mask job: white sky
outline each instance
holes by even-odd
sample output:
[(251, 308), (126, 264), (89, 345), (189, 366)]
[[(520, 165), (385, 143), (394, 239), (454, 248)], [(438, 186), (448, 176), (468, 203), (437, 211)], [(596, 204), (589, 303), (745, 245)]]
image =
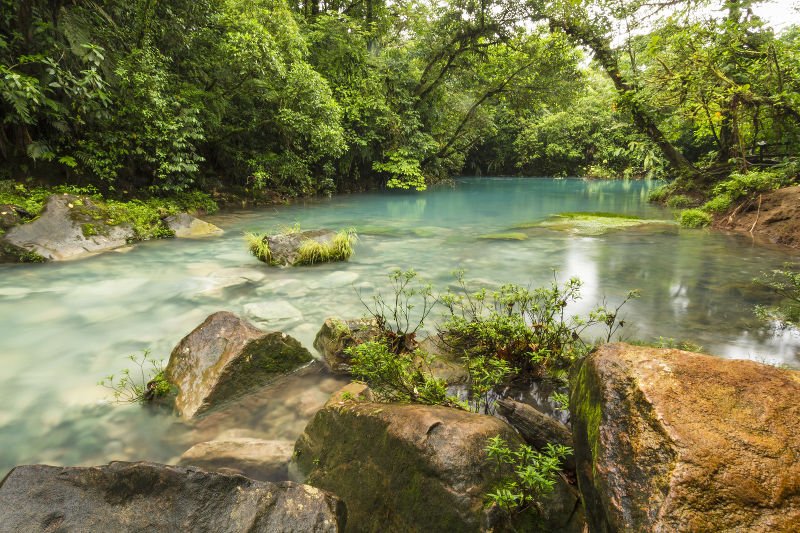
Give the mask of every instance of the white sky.
[(800, 25), (800, 1), (796, 0), (771, 0), (754, 6), (753, 12), (769, 23), (775, 29), (779, 31), (788, 26), (793, 24)]

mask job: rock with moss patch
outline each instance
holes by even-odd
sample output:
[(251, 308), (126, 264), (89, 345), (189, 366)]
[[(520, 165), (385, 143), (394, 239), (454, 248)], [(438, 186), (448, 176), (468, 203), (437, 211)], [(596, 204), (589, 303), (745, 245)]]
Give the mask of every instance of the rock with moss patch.
[(175, 401), (176, 408), (182, 417), (189, 419), (202, 415), (211, 409), (261, 387), (278, 377), (311, 362), (312, 356), (297, 340), (280, 332), (265, 332), (233, 314), (228, 312), (219, 312), (210, 316), (175, 347), (171, 354), (165, 373), (167, 380), (180, 389)]
[(199, 467), (205, 470), (214, 471), (236, 472), (252, 479), (263, 481), (282, 481), (288, 479), (288, 466), (293, 453), (293, 442), (282, 440), (267, 440), (244, 437), (236, 437), (199, 443), (193, 446), (181, 455), (178, 465)]
[(319, 263), (345, 261), (353, 254), (353, 244), (356, 238), (355, 233), (348, 231), (341, 231), (337, 232), (327, 229), (317, 229), (319, 230), (295, 231), (271, 235), (248, 235), (250, 252), (259, 259), (273, 266), (293, 266), (310, 265)]
[(1, 238), (4, 244), (36, 254), (46, 260), (58, 261), (72, 259), (124, 246), (135, 237), (134, 231), (129, 224), (110, 225), (102, 218), (103, 212), (87, 198), (64, 194), (51, 196), (40, 216), (32, 222), (13, 227)]
[(502, 232), (498, 233), (491, 233), (482, 235), (477, 238), (484, 240), (514, 241), (523, 241), (528, 239), (528, 235), (522, 232)]
[(521, 229), (542, 228), (586, 236), (597, 236), (616, 231), (635, 229), (645, 229), (651, 231), (657, 231), (676, 230), (677, 226), (673, 221), (643, 219), (639, 217), (614, 213), (592, 212), (566, 212), (553, 216), (546, 220), (530, 224), (522, 224), (517, 227)]
[(570, 402), (579, 486), (584, 497), (590, 531), (800, 531), (800, 433), (797, 429), (800, 418), (800, 372), (781, 369), (749, 361), (733, 361), (684, 351), (608, 344), (583, 361), (574, 374)]
[(313, 345), (324, 358), (333, 371), (340, 374), (349, 374), (351, 366), (351, 356), (345, 351), (351, 347), (378, 338), (381, 332), (375, 320), (370, 318), (352, 319), (347, 320), (334, 317), (330, 317), (325, 320), (314, 341)]
[[(486, 456), (485, 449), (489, 438), (499, 435), (515, 446), (521, 445), (521, 439), (511, 427), (497, 418), (439, 406), (372, 403), (370, 391), (363, 385), (351, 384), (335, 394), (309, 424), (295, 446), (296, 461), (300, 471), (307, 475), (306, 483), (334, 492), (344, 500), (348, 509), (348, 527), (355, 531), (482, 531), (498, 526), (498, 516), (487, 509), (485, 495), (499, 480), (499, 474)], [(540, 525), (544, 531), (582, 531), (583, 525), (576, 493), (560, 480), (557, 495), (546, 501)]]
[(16, 206), (8, 204), (0, 204), (0, 230), (7, 230), (23, 222), (24, 218), (25, 218), (21, 212), (20, 208)]
[(220, 235), (224, 232), (222, 229), (210, 223), (203, 221), (184, 212), (179, 214), (170, 216), (164, 219), (164, 223), (174, 234), (178, 238), (197, 238)]
[(238, 475), (211, 473), (196, 469), (142, 462), (138, 463), (113, 462), (107, 465), (91, 467), (62, 467), (39, 465), (15, 467), (0, 484), (0, 532), (133, 531), (174, 532), (181, 531), (266, 533), (296, 531), (323, 533), (333, 533), (345, 530), (346, 510), (340, 499), (326, 492), (306, 485), (290, 482), (272, 483), (257, 481)]

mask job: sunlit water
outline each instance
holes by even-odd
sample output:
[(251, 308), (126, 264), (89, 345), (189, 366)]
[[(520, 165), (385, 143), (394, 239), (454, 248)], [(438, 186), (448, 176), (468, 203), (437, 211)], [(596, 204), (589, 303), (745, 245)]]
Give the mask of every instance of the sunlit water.
[[(582, 237), (549, 230), (531, 230), (529, 241), (484, 241), (477, 237), (566, 211), (609, 211), (667, 220), (672, 214), (645, 201), (650, 184), (639, 182), (589, 182), (578, 180), (514, 179), (462, 179), (456, 185), (422, 193), (387, 193), (346, 196), (283, 207), (223, 214), (209, 219), (227, 231), (224, 236), (200, 240), (168, 240), (141, 244), (129, 250), (61, 264), (0, 267), (0, 477), (14, 464), (35, 463), (87, 465), (118, 459), (170, 462), (195, 443), (231, 435), (295, 440), (311, 416), (344, 380), (329, 375), (321, 364), (277, 382), (239, 404), (192, 425), (139, 407), (108, 405), (108, 392), (95, 384), (103, 377), (130, 365), (125, 356), (147, 348), (165, 360), (176, 343), (212, 312), (225, 309), (245, 316), (266, 329), (280, 329), (298, 338), (308, 349), (325, 316), (355, 317), (364, 313), (357, 291), (367, 296), (383, 286), (391, 269), (412, 267), (441, 290), (453, 284), (452, 271), (463, 267), (469, 279), (495, 285), (505, 282), (538, 285), (549, 283), (556, 269), (560, 279), (578, 275), (585, 283), (582, 302), (571, 310), (582, 313), (605, 298), (615, 304), (628, 289), (640, 288), (643, 296), (626, 307), (624, 337), (646, 339), (663, 337), (694, 341), (710, 353), (800, 366), (797, 335), (777, 335), (755, 322), (751, 308), (768, 296), (750, 282), (758, 273), (798, 258), (785, 251), (754, 245), (749, 238), (697, 230), (624, 231), (597, 237)], [(242, 239), (243, 231), (266, 231), (298, 222), (304, 228), (360, 228), (356, 255), (347, 263), (287, 269), (269, 268), (247, 254)]]

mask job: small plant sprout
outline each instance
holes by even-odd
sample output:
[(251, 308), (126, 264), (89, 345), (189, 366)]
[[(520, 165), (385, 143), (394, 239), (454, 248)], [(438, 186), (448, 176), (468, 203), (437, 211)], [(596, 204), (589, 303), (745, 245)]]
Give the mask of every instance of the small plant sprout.
[(557, 409), (564, 411), (569, 411), (569, 398), (567, 394), (560, 392), (553, 392), (548, 398), (556, 404)]
[(118, 376), (110, 375), (101, 380), (98, 384), (112, 391), (113, 400), (117, 403), (147, 403), (168, 396), (173, 388), (165, 378), (163, 361), (151, 358), (149, 350), (144, 350), (142, 355), (133, 354), (127, 357), (133, 364), (133, 369), (125, 368)]

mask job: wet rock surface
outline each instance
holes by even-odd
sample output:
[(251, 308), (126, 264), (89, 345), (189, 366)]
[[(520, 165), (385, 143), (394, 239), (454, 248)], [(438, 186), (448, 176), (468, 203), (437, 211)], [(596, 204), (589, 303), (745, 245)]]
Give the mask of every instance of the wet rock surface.
[(278, 377), (294, 370), (312, 361), (312, 356), (297, 340), (280, 332), (265, 332), (233, 314), (228, 312), (219, 312), (210, 316), (174, 348), (165, 372), (167, 380), (180, 389), (175, 401), (176, 410), (186, 419), (190, 419), (263, 386)]
[(169, 216), (164, 221), (168, 228), (173, 231), (176, 238), (198, 238), (217, 235), (221, 235), (224, 230), (212, 224), (199, 219), (186, 213)]
[(218, 471), (235, 472), (255, 480), (266, 481), (281, 481), (289, 479), (288, 466), (292, 456), (294, 445), (293, 441), (281, 440), (264, 440), (255, 438), (239, 437), (230, 437), (217, 440), (196, 444), (182, 455), (178, 464), (184, 466), (192, 466), (211, 471)]
[(349, 374), (351, 365), (351, 356), (344, 352), (351, 347), (378, 338), (380, 332), (376, 320), (367, 318), (353, 319), (346, 320), (334, 317), (328, 317), (316, 336), (313, 346), (324, 358), (334, 372), (341, 374)]
[[(335, 492), (348, 506), (348, 525), (355, 531), (478, 531), (493, 527), (497, 518), (486, 510), (485, 494), (499, 479), (494, 465), (486, 459), (485, 448), (488, 438), (500, 435), (515, 447), (523, 442), (510, 426), (496, 418), (438, 406), (372, 403), (370, 391), (363, 385), (351, 384), (335, 394), (309, 424), (295, 446), (296, 460), (300, 471), (307, 475), (306, 483)], [(575, 491), (560, 482), (557, 491), (545, 505), (544, 527), (551, 531), (582, 531), (582, 524)]]
[(312, 240), (322, 244), (331, 244), (337, 232), (327, 229), (302, 231), (271, 235), (265, 238), (271, 254), (271, 263), (276, 265), (287, 266), (293, 265), (297, 262), (301, 245), (308, 240)]
[(797, 424), (800, 419), (800, 372), (781, 369), (749, 361), (736, 361), (681, 351), (630, 346), (622, 343), (605, 345), (583, 362), (573, 377), (571, 404), (578, 482), (586, 502), (587, 520), (592, 531), (800, 531), (800, 435)]
[(345, 530), (346, 511), (341, 501), (327, 492), (305, 485), (290, 482), (274, 483), (255, 481), (242, 476), (205, 472), (201, 470), (143, 462), (139, 463), (114, 462), (104, 466), (90, 467), (61, 467), (38, 465), (16, 467), (0, 484), (0, 532), (7, 533), (73, 531), (172, 531), (215, 532), (289, 532), (302, 531), (331, 533)]

